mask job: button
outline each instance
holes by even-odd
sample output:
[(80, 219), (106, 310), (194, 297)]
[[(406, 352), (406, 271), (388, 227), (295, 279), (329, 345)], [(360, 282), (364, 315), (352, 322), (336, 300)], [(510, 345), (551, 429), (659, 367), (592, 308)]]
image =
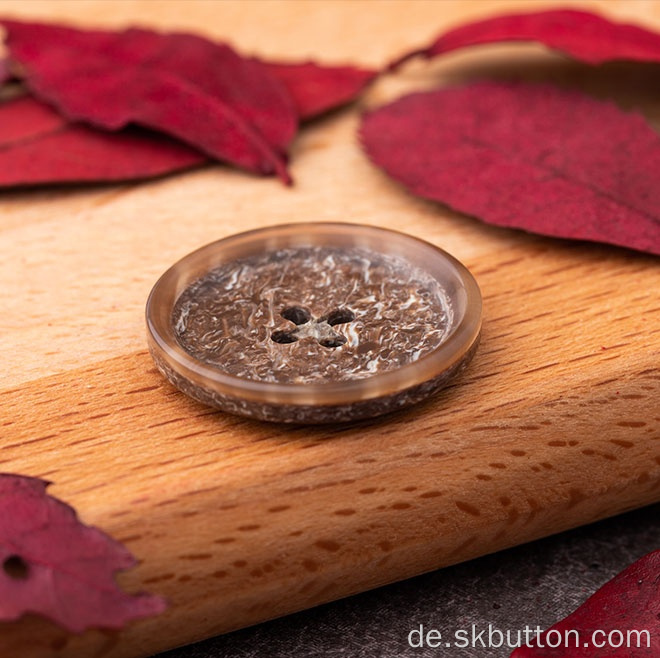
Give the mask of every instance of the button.
[(468, 364), (477, 347), (481, 325), (481, 294), (473, 277), (461, 263), (436, 246), (403, 233), (375, 227), (343, 223), (310, 223), (276, 226), (238, 234), (207, 245), (178, 261), (158, 280), (149, 297), (146, 310), (149, 347), (158, 369), (179, 389), (195, 399), (228, 412), (269, 421), (296, 423), (343, 422), (381, 415), (411, 405), (435, 393)]

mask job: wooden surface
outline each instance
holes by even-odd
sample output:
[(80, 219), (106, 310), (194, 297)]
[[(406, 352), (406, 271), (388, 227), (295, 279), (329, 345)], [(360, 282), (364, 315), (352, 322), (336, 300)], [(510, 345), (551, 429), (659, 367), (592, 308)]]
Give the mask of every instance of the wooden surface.
[[(52, 493), (75, 506), (83, 519), (122, 540), (140, 560), (139, 567), (118, 579), (130, 592), (146, 588), (171, 600), (169, 612), (116, 633), (90, 632), (75, 638), (32, 616), (1, 628), (0, 656), (132, 657), (146, 654), (313, 605), (634, 508), (660, 499), (658, 259), (623, 250), (531, 237), (519, 232), (492, 228), (407, 195), (366, 161), (355, 141), (358, 107), (308, 126), (293, 148), (294, 189), (217, 166), (149, 183), (2, 193), (0, 197), (0, 353), (0, 468), (53, 480)], [(398, 415), (355, 427), (287, 428), (247, 421), (209, 410), (173, 390), (156, 371), (146, 351), (143, 309), (151, 285), (170, 264), (198, 246), (240, 230), (288, 221), (337, 220), (389, 226), (425, 238), (452, 252), (474, 272), (484, 293), (483, 343), (470, 369), (437, 399)], [(141, 24), (203, 32), (267, 56), (352, 61), (378, 66), (444, 28), (474, 16), (530, 5), (524, 2), (84, 2), (0, 2), (0, 14), (67, 20), (87, 25)], [(658, 84), (639, 84), (639, 75), (618, 64), (591, 71), (532, 45), (458, 53), (432, 64), (412, 63), (399, 77), (383, 79), (366, 97), (361, 106), (379, 104), (408, 90), (513, 70), (524, 77), (565, 81), (606, 96), (616, 89), (622, 103), (640, 103), (652, 118), (660, 115)], [(580, 3), (660, 29), (660, 2)]]

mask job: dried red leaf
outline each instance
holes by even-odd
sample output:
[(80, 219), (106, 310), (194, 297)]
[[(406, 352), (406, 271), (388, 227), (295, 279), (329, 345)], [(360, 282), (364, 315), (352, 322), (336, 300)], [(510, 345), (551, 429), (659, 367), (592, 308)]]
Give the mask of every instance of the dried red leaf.
[(132, 620), (161, 613), (167, 606), (162, 598), (144, 593), (131, 596), (121, 591), (114, 580), (115, 572), (133, 567), (137, 561), (123, 546), (96, 528), (82, 524), (71, 507), (45, 493), (48, 483), (38, 479), (0, 473), (0, 562), (3, 567), (0, 573), (0, 620), (12, 621), (29, 612), (46, 616), (71, 632), (81, 632), (90, 627), (119, 629)]
[(442, 35), (430, 46), (409, 53), (394, 62), (389, 68), (394, 68), (418, 54), (428, 58), (465, 47), (497, 42), (520, 41), (536, 41), (586, 63), (595, 64), (616, 60), (626, 60), (652, 62), (660, 62), (660, 35), (635, 25), (612, 22), (598, 15), (582, 10), (563, 9), (521, 14), (503, 15), (467, 24), (451, 30)]
[[(553, 657), (590, 658), (596, 655), (603, 658), (650, 658), (660, 656), (660, 549), (643, 557), (603, 586), (570, 615), (547, 630), (529, 646), (520, 647), (511, 654), (512, 658), (548, 658)], [(556, 648), (550, 647), (565, 637), (569, 643)], [(579, 646), (575, 646), (575, 633), (565, 635), (567, 631), (578, 631)], [(617, 648), (613, 646), (619, 643), (621, 637), (618, 632), (623, 633), (623, 645)], [(613, 642), (608, 642), (608, 634), (613, 631)], [(647, 631), (639, 636), (634, 631)], [(593, 640), (602, 646), (596, 648)], [(634, 632), (628, 637), (628, 631)]]
[(191, 34), (164, 34), (142, 29), (130, 29), (121, 32), (80, 30), (62, 26), (4, 20), (10, 57), (22, 67), (26, 84), (37, 97), (56, 106), (65, 117), (109, 130), (116, 130), (133, 123), (164, 132), (194, 146), (210, 156), (261, 174), (277, 173), (285, 182), (291, 182), (284, 163), (286, 150), (297, 129), (297, 116), (286, 88), (261, 63), (241, 57), (230, 48)]
[(12, 76), (9, 69), (8, 62), (5, 60), (0, 60), (0, 86), (9, 80), (10, 80)]
[(349, 66), (326, 66), (310, 62), (297, 63), (289, 62), (264, 62), (263, 63), (271, 73), (284, 84), (294, 101), (299, 117), (303, 120), (308, 120), (349, 103), (356, 99), (370, 82), (378, 75), (377, 71)]
[(190, 168), (208, 161), (205, 156), (185, 145), (162, 135), (152, 134), (140, 129), (127, 129), (114, 133), (108, 133), (80, 124), (70, 123), (48, 106), (28, 96), (25, 96), (0, 104), (0, 187), (60, 183), (120, 181), (147, 178)]
[(500, 226), (513, 227), (550, 236), (604, 242), (660, 254), (660, 187), (657, 183), (657, 173), (660, 169), (660, 138), (638, 113), (625, 113), (610, 102), (598, 101), (582, 94), (548, 85), (484, 82), (461, 87), (411, 95), (365, 115), (361, 128), (362, 142), (371, 160), (417, 195), (442, 202), (459, 211)]

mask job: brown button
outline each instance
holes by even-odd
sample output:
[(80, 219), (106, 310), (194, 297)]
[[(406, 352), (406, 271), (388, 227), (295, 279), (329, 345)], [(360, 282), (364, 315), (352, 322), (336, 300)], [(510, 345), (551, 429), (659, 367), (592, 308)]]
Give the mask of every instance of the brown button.
[(380, 228), (340, 223), (316, 223), (278, 226), (235, 235), (206, 246), (186, 256), (166, 272), (155, 285), (147, 303), (147, 320), (150, 351), (158, 367), (173, 384), (195, 399), (232, 413), (271, 421), (301, 423), (340, 422), (379, 415), (413, 404), (441, 389), (471, 358), (478, 342), (481, 320), (481, 295), (472, 275), (458, 261), (433, 245), (404, 234)]

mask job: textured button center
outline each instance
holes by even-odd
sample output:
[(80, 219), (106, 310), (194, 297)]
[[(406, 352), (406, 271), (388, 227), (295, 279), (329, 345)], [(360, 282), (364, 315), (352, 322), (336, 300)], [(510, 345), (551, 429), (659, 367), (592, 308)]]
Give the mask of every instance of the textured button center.
[(306, 309), (297, 306), (287, 308), (281, 313), (282, 317), (296, 325), (292, 330), (278, 329), (271, 336), (272, 340), (278, 343), (285, 344), (295, 342), (302, 338), (309, 337), (315, 338), (322, 346), (329, 348), (335, 348), (347, 343), (346, 337), (332, 328), (333, 326), (355, 321), (355, 314), (348, 309), (339, 308), (315, 320)]
[(435, 349), (445, 338), (451, 322), (452, 310), (445, 291), (435, 278), (406, 260), (357, 247), (302, 247), (282, 249), (230, 262), (211, 270), (184, 290), (175, 304), (172, 319), (178, 341), (185, 350), (202, 361), (235, 376), (258, 381), (304, 383), (358, 379), (397, 368), (417, 360)]

